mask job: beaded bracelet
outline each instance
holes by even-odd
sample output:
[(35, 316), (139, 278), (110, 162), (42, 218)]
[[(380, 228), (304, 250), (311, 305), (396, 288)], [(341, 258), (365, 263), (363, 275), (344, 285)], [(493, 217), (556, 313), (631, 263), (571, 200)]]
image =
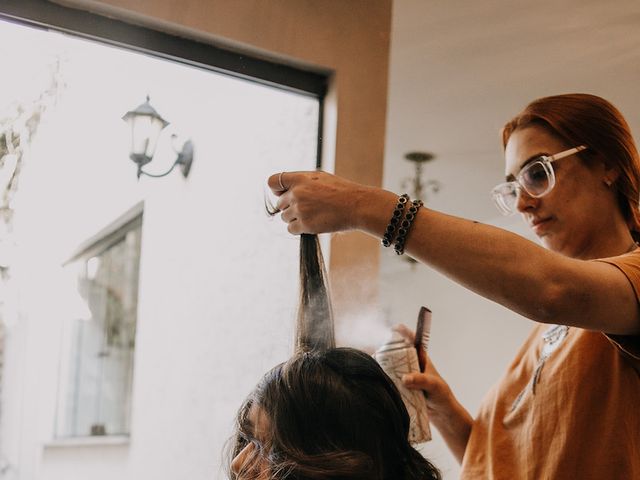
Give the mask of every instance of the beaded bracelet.
[(413, 200), (412, 204), (401, 223), (400, 226), (394, 247), (394, 250), (397, 255), (402, 255), (404, 252), (404, 246), (407, 236), (412, 225), (414, 219), (417, 214), (418, 210), (423, 206), (423, 202), (420, 200)]
[(381, 242), (384, 247), (390, 247), (393, 241), (396, 228), (404, 211), (406, 205), (409, 199), (409, 195), (405, 193), (400, 196), (396, 205), (389, 223), (387, 226)]

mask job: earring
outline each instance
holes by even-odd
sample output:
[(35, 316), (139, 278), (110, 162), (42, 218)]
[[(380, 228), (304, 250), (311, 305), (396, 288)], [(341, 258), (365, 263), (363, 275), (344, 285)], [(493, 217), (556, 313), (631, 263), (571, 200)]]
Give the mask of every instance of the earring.
[(612, 183), (612, 181), (608, 179), (605, 179), (604, 182), (605, 183), (607, 187), (611, 187)]

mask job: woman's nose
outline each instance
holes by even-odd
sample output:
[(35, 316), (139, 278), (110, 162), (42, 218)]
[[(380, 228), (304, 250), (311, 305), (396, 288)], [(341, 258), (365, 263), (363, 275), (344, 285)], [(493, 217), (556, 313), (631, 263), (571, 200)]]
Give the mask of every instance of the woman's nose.
[(240, 473), (250, 453), (253, 448), (253, 443), (249, 442), (233, 459), (231, 463), (231, 471), (236, 475)]
[(522, 188), (518, 188), (517, 192), (516, 209), (521, 213), (525, 211), (535, 207), (540, 199), (531, 196)]

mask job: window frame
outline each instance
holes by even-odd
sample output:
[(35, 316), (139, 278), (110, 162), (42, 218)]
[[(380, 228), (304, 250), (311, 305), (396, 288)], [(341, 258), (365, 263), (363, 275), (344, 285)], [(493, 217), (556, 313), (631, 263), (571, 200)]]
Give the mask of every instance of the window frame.
[(98, 255), (107, 250), (120, 241), (127, 232), (141, 226), (143, 221), (144, 211), (144, 201), (140, 201), (116, 219), (101, 230), (80, 244), (68, 259), (62, 264), (65, 266), (83, 258), (88, 258)]
[[(316, 168), (322, 168), (323, 147), (324, 105), (333, 71), (313, 66), (301, 66), (292, 61), (258, 54), (248, 46), (244, 49), (221, 41), (200, 40), (167, 32), (44, 0), (3, 0), (0, 4), (0, 20), (24, 25), (33, 28), (58, 32), (193, 67), (230, 76), (262, 85), (318, 99), (318, 122), (316, 160)], [(142, 222), (142, 202), (80, 245), (65, 263), (71, 263), (96, 254), (107, 249), (119, 240), (124, 230), (134, 228), (132, 222)], [(92, 439), (97, 440), (114, 438), (110, 435), (102, 437), (59, 437), (59, 404), (56, 408), (53, 444), (73, 444), (77, 440)]]
[[(69, 266), (74, 263), (81, 262), (104, 253), (124, 239), (128, 233), (136, 229), (143, 229), (144, 202), (140, 201), (108, 225), (79, 245), (72, 255), (63, 263), (63, 267)], [(65, 395), (72, 386), (67, 383), (63, 385), (59, 377), (55, 416), (55, 422), (53, 434), (54, 443), (65, 442), (73, 442), (77, 439), (106, 438), (127, 438), (130, 434), (130, 423), (128, 432), (80, 435), (76, 434), (64, 435), (61, 429), (61, 395)], [(70, 367), (71, 357), (65, 362), (61, 357), (60, 368)], [(131, 395), (132, 383), (128, 387)], [(135, 372), (135, 365), (132, 365), (132, 371)], [(130, 411), (124, 414), (130, 416)], [(141, 257), (139, 255), (138, 263)]]
[(321, 167), (323, 141), (324, 101), (327, 94), (331, 72), (327, 69), (294, 66), (289, 62), (261, 58), (254, 52), (246, 51), (236, 47), (197, 40), (85, 11), (53, 3), (47, 0), (3, 0), (0, 4), (0, 19), (37, 28), (56, 31), (180, 63), (280, 89), (316, 98), (319, 102), (319, 110), (316, 161), (316, 169)]

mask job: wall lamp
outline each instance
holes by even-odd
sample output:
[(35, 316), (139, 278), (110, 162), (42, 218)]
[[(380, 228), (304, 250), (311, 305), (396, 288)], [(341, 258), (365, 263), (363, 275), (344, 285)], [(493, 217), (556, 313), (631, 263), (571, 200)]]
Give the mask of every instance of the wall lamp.
[(184, 177), (188, 176), (193, 160), (193, 144), (191, 140), (187, 140), (179, 151), (174, 148), (177, 158), (169, 170), (161, 174), (151, 174), (144, 171), (143, 167), (153, 159), (158, 139), (162, 131), (169, 123), (159, 115), (157, 111), (151, 106), (149, 96), (147, 96), (146, 101), (134, 110), (129, 111), (121, 118), (131, 126), (131, 144), (130, 159), (137, 164), (137, 177), (144, 175), (156, 178), (163, 177), (169, 174), (178, 164)]
[(423, 200), (426, 205), (427, 200), (426, 195), (426, 190), (436, 193), (442, 188), (442, 184), (436, 180), (429, 180), (423, 183), (422, 176), (423, 164), (434, 159), (435, 155), (429, 152), (413, 151), (404, 155), (404, 158), (413, 164), (414, 168), (414, 177), (405, 179), (403, 183), (403, 188), (406, 188), (410, 184), (412, 188), (412, 198)]

